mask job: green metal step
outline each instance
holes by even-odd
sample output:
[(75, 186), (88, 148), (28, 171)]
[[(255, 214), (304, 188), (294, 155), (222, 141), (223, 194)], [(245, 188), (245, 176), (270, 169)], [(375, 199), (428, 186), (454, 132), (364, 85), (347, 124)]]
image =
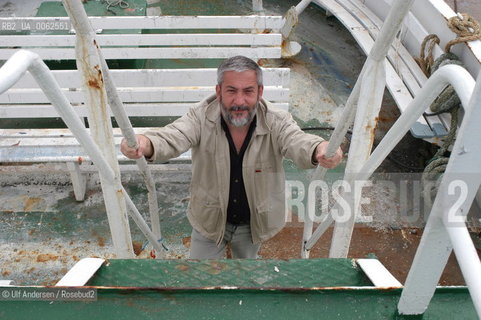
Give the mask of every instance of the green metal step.
[[(68, 319), (286, 319), (422, 319), (427, 320), (478, 319), (467, 288), (462, 287), (456, 288), (438, 288), (426, 312), (421, 316), (401, 316), (396, 312), (402, 289), (398, 288), (374, 288), (352, 259), (309, 259), (302, 260), (111, 260), (106, 262), (89, 282), (87, 288), (97, 291), (97, 299), (93, 301), (20, 301), (0, 299), (0, 319)], [(9, 292), (25, 290), (25, 287), (0, 288)]]
[(94, 286), (188, 288), (218, 287), (222, 286), (246, 288), (307, 288), (353, 286), (373, 286), (353, 259), (321, 259), (277, 260), (230, 260), (110, 260), (102, 266), (88, 284)]

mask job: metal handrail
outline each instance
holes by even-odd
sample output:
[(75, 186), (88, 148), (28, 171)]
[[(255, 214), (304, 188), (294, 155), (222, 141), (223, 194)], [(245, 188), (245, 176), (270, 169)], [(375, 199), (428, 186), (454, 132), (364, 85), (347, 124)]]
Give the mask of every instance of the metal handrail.
[[(476, 82), (466, 70), (458, 66), (450, 65), (442, 67), (430, 77), (422, 89), (388, 132), (373, 153), (369, 155), (372, 145), (372, 141), (366, 133), (366, 125), (372, 125), (372, 115), (377, 116), (376, 109), (385, 87), (385, 74), (383, 66), (388, 50), (399, 28), (413, 1), (397, 0), (393, 5), (349, 98), (343, 114), (331, 138), (328, 148), (327, 156), (332, 155), (339, 146), (355, 114), (354, 133), (349, 154), (350, 158), (355, 160), (356, 164), (347, 167), (344, 179), (348, 182), (367, 180), (416, 121), (448, 84), (452, 85), (458, 95), (465, 110), (465, 115), (452, 151), (452, 155), (442, 179), (430, 215), (398, 305), (399, 314), (414, 315), (424, 313), (433, 295), (453, 247), (477, 312), (481, 318), (481, 263), (465, 223), (465, 219), (481, 182), (481, 147), (479, 143), (479, 124), (481, 120), (481, 72)], [(329, 214), (312, 235), (312, 220), (307, 213), (305, 220), (302, 256), (307, 259), (310, 250), (335, 219)], [(354, 214), (338, 234), (335, 228), (329, 257), (346, 257), (356, 214)], [(464, 170), (471, 175), (467, 181), (461, 181), (467, 188), (464, 202), (460, 205), (447, 194), (453, 191), (452, 183), (458, 181)], [(314, 175), (314, 179), (323, 179), (326, 169), (318, 168)], [(348, 197), (355, 213), (359, 206), (359, 199)], [(298, 14), (311, 2), (304, 0), (298, 6)], [(332, 210), (339, 210), (339, 203)]]
[(97, 144), (95, 143), (53, 76), (50, 70), (37, 54), (26, 50), (18, 50), (0, 69), (0, 94), (4, 92), (14, 85), (27, 71), (31, 73), (39, 86), (73, 134), (80, 143), (103, 176), (113, 187), (125, 196), (127, 206), (130, 208), (129, 213), (132, 218), (139, 228), (157, 251), (161, 252), (163, 249), (156, 236), (150, 229), (140, 213), (135, 206), (124, 188), (116, 177), (111, 167), (102, 154)]
[[(363, 168), (366, 173), (374, 171), (416, 120), (429, 106), (448, 84), (452, 85), (459, 97), (465, 112), (451, 155), (448, 165), (444, 174), (410, 271), (397, 309), (402, 314), (422, 314), (428, 306), (450, 254), (453, 248), (477, 312), (481, 318), (481, 263), (465, 222), (470, 207), (474, 200), (481, 181), (481, 147), (479, 143), (479, 124), (481, 120), (481, 72), (476, 82), (466, 70), (458, 66), (448, 65), (441, 68), (430, 77), (421, 91), (406, 110), (391, 128)], [(453, 199), (450, 195), (457, 184), (465, 187), (464, 201), (458, 206), (457, 199)]]
[[(385, 61), (387, 54), (404, 19), (414, 1), (397, 0), (395, 1), (375, 43), (371, 50), (345, 106), (344, 110), (332, 135), (326, 153), (327, 158), (332, 156), (341, 144), (355, 117), (353, 134), (346, 171), (345, 180), (352, 180), (368, 157), (372, 147), (373, 130), (376, 126), (377, 117), (380, 109), (385, 86)], [(354, 224), (354, 215), (350, 220), (343, 224), (336, 224), (332, 239), (329, 257), (346, 257), (347, 255)], [(303, 240), (302, 257), (307, 259), (310, 250), (313, 246), (334, 221), (333, 217), (329, 214), (312, 234), (313, 220), (308, 213), (305, 218)], [(318, 166), (312, 180), (323, 180), (327, 170)], [(359, 199), (352, 199), (354, 213), (359, 209)], [(298, 6), (302, 10), (307, 6), (306, 1), (302, 1)]]
[[(76, 31), (76, 38), (77, 42), (76, 47), (78, 57), (83, 54), (82, 48), (87, 48), (92, 55), (97, 55), (102, 72), (102, 77), (105, 88), (109, 106), (129, 147), (137, 149), (138, 145), (135, 134), (129, 119), (112, 78), (108, 66), (96, 39), (96, 34), (88, 19), (85, 9), (80, 1), (63, 0), (64, 6)], [(140, 159), (136, 159), (136, 163), (144, 179), (148, 192), (148, 199), (152, 230), (157, 238), (157, 242), (161, 243), (164, 248), (160, 225), (158, 202), (155, 183), (145, 157), (141, 157)], [(85, 63), (84, 59), (77, 59), (78, 63)], [(94, 66), (85, 66), (91, 68)]]

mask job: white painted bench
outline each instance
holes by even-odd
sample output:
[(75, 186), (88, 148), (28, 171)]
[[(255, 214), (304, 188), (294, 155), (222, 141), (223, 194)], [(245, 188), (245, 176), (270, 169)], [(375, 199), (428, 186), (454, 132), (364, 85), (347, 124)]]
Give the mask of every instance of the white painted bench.
[[(91, 24), (98, 34), (97, 38), (106, 59), (195, 59), (226, 58), (236, 55), (243, 55), (253, 59), (281, 57), (282, 36), (279, 31), (283, 24), (282, 16), (161, 16), (151, 17), (126, 16), (122, 17), (89, 17)], [(74, 59), (75, 36), (68, 17), (45, 18), (31, 17), (9, 17), (0, 19), (0, 31), (12, 33), (0, 37), (0, 60), (6, 60), (19, 48), (27, 49), (39, 54), (43, 60), (63, 60)], [(46, 32), (53, 33), (65, 33), (47, 35)]]
[[(256, 59), (267, 58), (281, 58), (281, 34), (263, 34), (267, 30), (279, 27), (280, 17), (250, 17), (96, 17), (91, 19), (95, 29), (107, 29), (117, 25), (132, 26), (143, 29), (167, 29), (172, 26), (193, 29), (211, 28), (245, 29), (241, 33), (205, 34), (188, 34), (184, 36), (176, 34), (124, 34), (98, 35), (103, 53), (107, 60), (116, 59), (153, 59), (164, 58), (180, 60), (195, 58), (210, 59), (221, 59), (240, 54)], [(58, 119), (58, 114), (30, 75), (26, 74), (22, 79), (0, 97), (0, 119), (17, 119), (19, 124), (17, 129), (0, 128), (0, 163), (18, 165), (24, 163), (51, 162), (66, 162), (72, 177), (76, 199), (83, 200), (86, 187), (75, 182), (86, 180), (78, 176), (84, 174), (78, 164), (88, 162), (89, 158), (68, 129), (62, 129), (59, 121), (54, 127), (33, 129), (21, 125), (24, 119)], [(111, 69), (112, 77), (129, 116), (146, 118), (161, 117), (177, 117), (185, 114), (192, 105), (215, 92), (216, 68), (195, 68), (191, 69)], [(0, 59), (6, 60), (17, 50), (9, 47), (23, 48), (36, 52), (44, 59), (68, 60), (75, 59), (73, 35), (0, 35)], [(289, 98), (289, 68), (264, 68), (264, 97), (280, 108), (287, 109)], [(77, 70), (56, 70), (52, 73), (80, 117), (87, 116), (79, 75)], [(119, 130), (114, 128), (114, 133), (117, 150), (121, 137)], [(67, 18), (49, 18), (53, 21), (68, 22)], [(143, 127), (133, 129), (139, 134), (149, 129)], [(189, 160), (189, 154), (185, 154), (176, 160)], [(18, 18), (0, 18), (0, 24), (6, 19), (11, 22)], [(128, 160), (118, 152), (118, 159), (123, 162)], [(30, 18), (26, 21), (36, 22), (38, 18)]]

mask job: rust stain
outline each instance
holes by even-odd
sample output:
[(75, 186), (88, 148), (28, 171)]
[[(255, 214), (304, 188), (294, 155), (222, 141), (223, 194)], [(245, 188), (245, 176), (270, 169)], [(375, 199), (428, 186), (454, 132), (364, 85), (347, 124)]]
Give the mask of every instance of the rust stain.
[(97, 89), (101, 89), (101, 88), (103, 85), (103, 79), (101, 70), (99, 66), (100, 65), (97, 65), (93, 67), (95, 68), (93, 69), (97, 70), (97, 75), (95, 75), (88, 80), (87, 82), (89, 87)]
[(100, 89), (100, 87), (99, 80), (97, 79), (92, 79), (88, 80), (88, 86), (93, 88)]
[(182, 242), (183, 244), (186, 248), (190, 248), (191, 242), (191, 237), (190, 236), (182, 238)]
[(79, 156), (77, 160), (79, 165), (82, 164), (83, 160), (83, 158)]
[(52, 261), (56, 261), (58, 258), (58, 256), (50, 254), (39, 254), (36, 259), (37, 262), (43, 262)]
[(98, 245), (101, 247), (105, 247), (105, 238), (104, 238), (100, 236), (98, 236), (97, 239)]
[(43, 200), (40, 198), (34, 197), (32, 198), (27, 198), (25, 202), (24, 209), (24, 211), (32, 211), (33, 207), (37, 204), (41, 202)]
[[(95, 68), (93, 69), (97, 70), (99, 76), (101, 77), (102, 73), (102, 71), (99, 65), (97, 65), (93, 67)], [(102, 77), (101, 80), (103, 81)]]
[(5, 277), (10, 275), (12, 273), (10, 271), (6, 270), (2, 272), (2, 276), (4, 276)]
[(18, 141), (18, 142), (10, 146), (13, 146), (11, 147), (18, 146), (20, 145), (20, 141)]
[(211, 265), (211, 269), (209, 271), (210, 274), (216, 275), (220, 273), (224, 270), (226, 269), (226, 264), (217, 261), (213, 261), (209, 264)]
[(191, 268), (187, 265), (179, 265), (175, 267), (177, 268), (175, 269), (177, 269), (184, 272), (189, 270)]
[(373, 126), (370, 124), (369, 124), (364, 128), (367, 130), (369, 130), (370, 138), (370, 145), (372, 146), (374, 144), (375, 134), (379, 119), (379, 117), (376, 117), (374, 120), (374, 126)]

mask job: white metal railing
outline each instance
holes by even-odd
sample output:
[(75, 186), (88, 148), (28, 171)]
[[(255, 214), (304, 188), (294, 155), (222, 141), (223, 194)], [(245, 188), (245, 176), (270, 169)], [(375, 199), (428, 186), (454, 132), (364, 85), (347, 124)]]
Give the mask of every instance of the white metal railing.
[[(24, 50), (18, 50), (0, 69), (0, 94), (4, 92), (14, 85), (28, 70), (31, 74), (65, 123), (85, 150), (100, 172), (101, 172), (106, 184), (110, 185), (115, 192), (122, 195), (125, 199), (127, 206), (130, 210), (128, 212), (136, 224), (152, 245), (159, 252), (163, 251), (162, 245), (158, 242), (158, 238), (151, 230), (121, 184), (110, 165), (105, 158), (100, 149), (89, 134), (84, 125), (65, 96), (49, 69), (37, 54)], [(128, 257), (126, 246), (120, 248), (125, 250), (125, 252), (116, 247), (117, 254), (121, 256)], [(114, 223), (121, 224), (125, 223), (122, 216), (118, 215)], [(112, 226), (110, 219), (108, 224), (111, 224), (111, 230), (117, 226)], [(123, 237), (123, 242), (128, 241)], [(130, 229), (128, 235), (130, 240)], [(115, 232), (119, 229), (114, 229)]]
[[(433, 295), (442, 272), (453, 248), (465, 279), (477, 313), (481, 318), (481, 264), (465, 223), (467, 214), (481, 183), (481, 149), (479, 127), (481, 120), (481, 72), (478, 76), (477, 83), (465, 69), (454, 65), (444, 66), (431, 76), (421, 90), (385, 136), (374, 152), (370, 155), (377, 116), (385, 86), (384, 62), (388, 51), (413, 1), (396, 0), (392, 5), (390, 12), (372, 49), (348, 100), (343, 114), (331, 138), (326, 156), (334, 155), (354, 118), (353, 136), (344, 180), (348, 182), (366, 181), (417, 120), (448, 84), (452, 85), (460, 98), (465, 114), (448, 165), (444, 174), (412, 266), (405, 284), (398, 307), (399, 314), (413, 315), (424, 313)], [(347, 257), (355, 219), (359, 210), (360, 194), (357, 199), (344, 193), (340, 196), (348, 200), (354, 213), (347, 222), (336, 222), (329, 257)], [(334, 221), (332, 214), (328, 215), (312, 235), (312, 227), (313, 223), (308, 213), (305, 217), (302, 256), (307, 259), (309, 251), (327, 229)], [(323, 179), (327, 170), (318, 167), (314, 175), (313, 179)], [(295, 10), (298, 15), (311, 1), (302, 0)], [(461, 188), (462, 202), (455, 191)], [(337, 205), (331, 210), (340, 210)]]
[(449, 162), (441, 182), (419, 246), (405, 284), (398, 307), (400, 314), (422, 314), (426, 309), (434, 293), (437, 284), (453, 248), (477, 312), (481, 318), (481, 263), (465, 223), (467, 215), (481, 183), (481, 149), (479, 127), (481, 120), (481, 72), (478, 76), (476, 84), (470, 74), (459, 66), (449, 65), (441, 68), (430, 77), (420, 93), (416, 97), (403, 115), (399, 118), (373, 153), (372, 161), (368, 161), (364, 167), (367, 172), (372, 172), (380, 163), (407, 131), (414, 121), (413, 116), (422, 114), (447, 85), (451, 84), (460, 98), (465, 112)]
[[(96, 86), (84, 85), (87, 95), (89, 112), (89, 121), (93, 135), (98, 145), (109, 146), (111, 148), (104, 148), (101, 150), (114, 171), (116, 179), (121, 179), (113, 144), (112, 131), (108, 112), (101, 112), (107, 108), (107, 102), (129, 146), (137, 148), (137, 141), (129, 119), (112, 79), (109, 69), (98, 45), (95, 31), (91, 25), (81, 1), (63, 0), (64, 6), (69, 16), (76, 33), (76, 52), (78, 68), (81, 72), (85, 84), (96, 81)], [(148, 199), (152, 230), (157, 238), (156, 242), (162, 241), (160, 226), (158, 203), (154, 180), (144, 157), (135, 160), (148, 189)], [(104, 179), (102, 171), (99, 171), (110, 224), (112, 225), (112, 213), (118, 210), (122, 211), (122, 199), (109, 199), (116, 193)], [(121, 230), (110, 230), (120, 236), (131, 233), (123, 226)], [(132, 251), (130, 242), (127, 251)]]
[[(130, 210), (130, 215), (144, 235), (145, 235), (155, 249), (161, 252), (163, 249), (157, 238), (146, 223), (130, 198), (109, 164), (103, 155), (101, 150), (88, 133), (86, 128), (61, 90), (58, 84), (49, 69), (37, 54), (24, 50), (18, 50), (0, 69), (0, 94), (4, 92), (14, 85), (28, 70), (31, 74), (54, 107), (62, 119), (80, 143), (96, 166), (108, 184), (118, 193), (123, 195)], [(121, 220), (122, 216), (118, 216), (117, 219)]]
[[(379, 112), (386, 83), (385, 78), (385, 60), (389, 49), (395, 37), (401, 26), (404, 17), (408, 12), (414, 0), (407, 1), (396, 1), (393, 6), (368, 57), (359, 77), (349, 97), (341, 117), (331, 137), (327, 151), (326, 156), (332, 156), (340, 145), (350, 125), (354, 122), (354, 127), (348, 161), (346, 167), (344, 180), (351, 183), (371, 153), (374, 133)], [(355, 199), (343, 193), (344, 198), (349, 199), (354, 213), (348, 221), (335, 224), (329, 256), (334, 257), (346, 257), (348, 252), (356, 215), (359, 210), (360, 197)], [(309, 256), (309, 251), (334, 221), (332, 215), (328, 215), (312, 234), (313, 220), (306, 214), (304, 225), (303, 245), (301, 255), (304, 259)], [(313, 177), (314, 181), (323, 179), (327, 170), (318, 166)], [(303, 9), (308, 5), (303, 1), (297, 6)]]

